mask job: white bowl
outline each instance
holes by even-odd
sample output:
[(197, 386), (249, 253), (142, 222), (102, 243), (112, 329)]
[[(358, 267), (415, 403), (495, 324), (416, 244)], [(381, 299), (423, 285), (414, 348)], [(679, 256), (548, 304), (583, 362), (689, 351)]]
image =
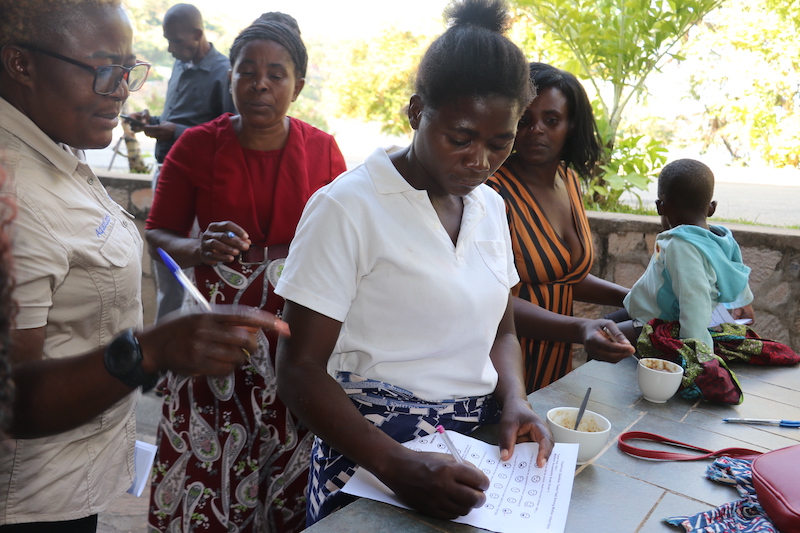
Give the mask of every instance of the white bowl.
[(639, 361), (637, 369), (637, 379), (640, 390), (644, 398), (650, 402), (659, 403), (664, 403), (674, 395), (680, 386), (683, 376), (683, 368), (678, 364), (658, 358), (644, 358)]
[(579, 443), (577, 462), (578, 466), (584, 464), (596, 456), (603, 448), (608, 440), (611, 426), (610, 421), (604, 417), (592, 411), (585, 411), (578, 430), (573, 429), (579, 408), (573, 407), (558, 407), (549, 410), (547, 414), (547, 423), (556, 443)]

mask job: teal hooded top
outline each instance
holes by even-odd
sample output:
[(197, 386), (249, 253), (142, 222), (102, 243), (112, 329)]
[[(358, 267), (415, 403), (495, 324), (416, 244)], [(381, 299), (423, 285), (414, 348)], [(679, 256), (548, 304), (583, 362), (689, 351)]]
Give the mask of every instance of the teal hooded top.
[(657, 318), (667, 321), (680, 321), (680, 338), (697, 338), (711, 346), (711, 337), (708, 328), (714, 308), (721, 302), (729, 308), (741, 307), (750, 303), (753, 297), (748, 284), (750, 268), (743, 264), (739, 246), (729, 229), (721, 226), (709, 226), (708, 230), (694, 225), (682, 225), (660, 233), (656, 239), (655, 250), (647, 269), (631, 290), (624, 303), (631, 316), (645, 323)]

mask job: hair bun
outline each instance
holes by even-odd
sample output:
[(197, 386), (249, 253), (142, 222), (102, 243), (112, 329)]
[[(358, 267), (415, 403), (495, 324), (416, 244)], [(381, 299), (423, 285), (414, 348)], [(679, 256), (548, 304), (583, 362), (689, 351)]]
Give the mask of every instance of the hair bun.
[(510, 21), (507, 5), (504, 0), (457, 0), (447, 7), (444, 13), (445, 18), (450, 22), (451, 26), (462, 26), (471, 25), (484, 28), (497, 33), (503, 34), (508, 28)]

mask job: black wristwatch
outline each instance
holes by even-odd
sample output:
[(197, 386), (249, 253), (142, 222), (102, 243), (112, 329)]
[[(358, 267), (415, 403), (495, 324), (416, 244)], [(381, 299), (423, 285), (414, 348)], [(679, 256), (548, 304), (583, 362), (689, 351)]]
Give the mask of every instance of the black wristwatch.
[(153, 374), (146, 374), (142, 368), (143, 357), (138, 340), (134, 335), (134, 328), (129, 328), (118, 334), (106, 348), (104, 355), (104, 366), (108, 373), (126, 385), (133, 388), (142, 387), (143, 391), (147, 392), (157, 384), (160, 374), (157, 372)]

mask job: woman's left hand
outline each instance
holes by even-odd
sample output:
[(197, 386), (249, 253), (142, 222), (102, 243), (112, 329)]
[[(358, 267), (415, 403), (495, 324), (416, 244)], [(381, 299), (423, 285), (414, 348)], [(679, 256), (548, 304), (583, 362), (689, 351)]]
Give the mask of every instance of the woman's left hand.
[(503, 405), (498, 437), (502, 461), (507, 461), (512, 457), (514, 450), (514, 445), (519, 442), (539, 442), (539, 448), (537, 458), (537, 466), (543, 468), (552, 451), (554, 444), (552, 435), (544, 420), (535, 413), (526, 398), (517, 398), (507, 402)]
[(200, 245), (199, 252), (202, 263), (213, 266), (219, 263), (228, 263), (234, 261), (236, 257), (240, 253), (249, 249), (251, 242), (246, 231), (238, 225), (231, 221), (211, 222), (200, 237)]

